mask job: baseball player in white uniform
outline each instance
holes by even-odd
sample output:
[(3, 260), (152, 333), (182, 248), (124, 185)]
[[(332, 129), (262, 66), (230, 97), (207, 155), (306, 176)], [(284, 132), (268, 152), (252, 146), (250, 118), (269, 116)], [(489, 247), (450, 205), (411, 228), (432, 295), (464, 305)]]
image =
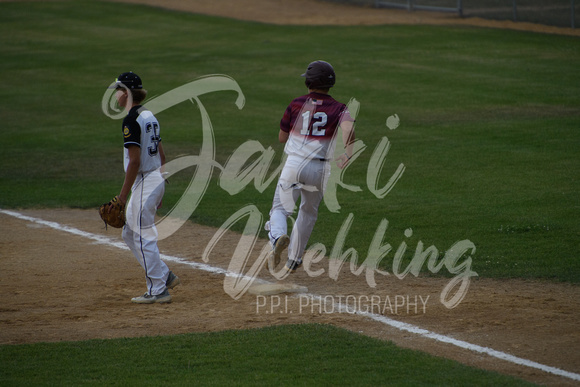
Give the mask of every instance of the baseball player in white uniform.
[[(328, 93), (329, 89), (334, 86), (336, 77), (333, 67), (325, 61), (316, 61), (309, 64), (303, 76), (309, 93), (294, 99), (286, 110), (280, 124), (279, 141), (285, 144), (285, 152), (288, 156), (277, 185), (269, 220), (266, 224), (272, 249), (267, 261), (270, 267), (276, 267), (280, 260), (282, 251), (288, 247), (288, 258), (285, 268), (288, 272), (293, 272), (302, 265), (302, 257), (318, 216), (318, 207), (322, 200), (331, 169), (330, 162), (334, 155), (336, 134), (339, 127), (343, 132), (343, 144), (345, 151), (336, 161), (340, 168), (344, 168), (352, 156), (354, 139), (354, 121), (345, 105), (333, 99)], [(287, 219), (292, 213), (299, 196), (301, 200), (298, 214), (290, 236), (287, 235)]]
[(164, 195), (165, 181), (160, 170), (165, 162), (165, 153), (161, 142), (159, 122), (152, 113), (141, 105), (147, 94), (142, 85), (140, 77), (130, 71), (120, 75), (110, 87), (116, 89), (117, 103), (128, 112), (122, 123), (124, 142), (124, 160), (125, 178), (119, 197), (122, 203), (126, 203), (130, 193), (130, 198), (126, 206), (126, 224), (123, 229), (122, 237), (145, 271), (147, 290), (144, 295), (133, 298), (132, 302), (141, 304), (162, 303), (170, 303), (171, 299), (168, 289), (172, 289), (180, 283), (179, 279), (160, 258), (154, 217)]

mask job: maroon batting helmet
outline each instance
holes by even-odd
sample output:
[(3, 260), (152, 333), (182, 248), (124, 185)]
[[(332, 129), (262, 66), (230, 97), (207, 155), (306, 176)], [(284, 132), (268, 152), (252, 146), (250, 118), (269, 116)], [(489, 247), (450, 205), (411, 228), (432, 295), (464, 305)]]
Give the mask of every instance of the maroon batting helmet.
[(306, 72), (303, 74), (301, 76), (306, 78), (305, 83), (308, 88), (313, 89), (324, 89), (333, 87), (336, 79), (335, 72), (332, 66), (327, 62), (320, 60), (309, 63)]

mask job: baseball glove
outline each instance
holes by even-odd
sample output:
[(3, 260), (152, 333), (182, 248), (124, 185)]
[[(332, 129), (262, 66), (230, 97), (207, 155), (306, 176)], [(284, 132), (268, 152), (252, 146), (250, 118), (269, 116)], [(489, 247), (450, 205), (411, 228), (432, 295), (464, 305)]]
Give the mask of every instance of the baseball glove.
[(105, 228), (108, 225), (117, 228), (122, 228), (125, 224), (125, 205), (120, 202), (119, 196), (115, 196), (111, 201), (100, 206), (99, 210), (99, 214), (101, 218), (105, 223)]

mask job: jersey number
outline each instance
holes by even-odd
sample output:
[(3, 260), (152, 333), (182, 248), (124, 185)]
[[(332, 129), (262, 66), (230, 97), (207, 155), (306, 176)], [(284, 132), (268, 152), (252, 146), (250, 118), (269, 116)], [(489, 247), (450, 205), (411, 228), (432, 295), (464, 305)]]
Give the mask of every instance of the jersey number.
[(312, 131), (310, 134), (310, 120), (311, 112), (307, 111), (302, 114), (303, 120), (301, 134), (304, 135), (323, 136), (326, 130), (324, 127), (327, 123), (327, 114), (324, 112), (318, 112), (314, 113), (313, 118)]
[(150, 139), (151, 139), (151, 146), (148, 147), (148, 152), (150, 156), (155, 156), (158, 152), (158, 148), (160, 140), (159, 133), (159, 127), (157, 122), (153, 122), (151, 123), (147, 123), (146, 126), (146, 130), (147, 134), (152, 132)]

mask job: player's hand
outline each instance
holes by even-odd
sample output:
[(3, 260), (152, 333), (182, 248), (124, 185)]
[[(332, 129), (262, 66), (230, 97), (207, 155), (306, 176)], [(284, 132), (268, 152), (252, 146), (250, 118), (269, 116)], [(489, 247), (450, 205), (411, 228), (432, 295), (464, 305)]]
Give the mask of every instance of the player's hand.
[(348, 163), (349, 163), (350, 159), (346, 154), (345, 152), (335, 159), (336, 163), (337, 161), (337, 165), (340, 169), (344, 169)]
[[(126, 198), (124, 198), (120, 195), (119, 195), (116, 197), (121, 205), (124, 206), (126, 205)], [(107, 213), (111, 213), (112, 207), (113, 206), (109, 206), (107, 212)]]
[(105, 223), (106, 226), (109, 225), (116, 228), (122, 228), (125, 224), (125, 205), (120, 201), (119, 196), (115, 196), (112, 200), (107, 203), (102, 204), (99, 208), (99, 214), (101, 218)]

